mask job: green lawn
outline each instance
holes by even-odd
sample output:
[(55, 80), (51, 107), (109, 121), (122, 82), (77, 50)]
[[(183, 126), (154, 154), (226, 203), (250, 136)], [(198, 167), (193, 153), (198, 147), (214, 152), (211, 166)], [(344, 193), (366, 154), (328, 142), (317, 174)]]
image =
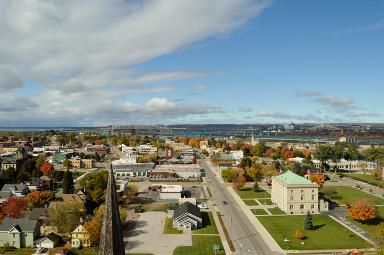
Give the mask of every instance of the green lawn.
[(16, 250), (3, 253), (0, 254), (7, 254), (11, 255), (9, 254), (22, 255), (29, 255), (33, 254), (36, 250), (36, 248), (23, 248), (19, 249), (16, 249)]
[(243, 201), (246, 205), (251, 206), (255, 206), (259, 204), (253, 199), (249, 200), (244, 200), (243, 198)]
[(380, 187), (382, 185), (382, 181), (378, 180), (375, 179), (373, 175), (367, 174), (366, 174), (348, 173), (344, 175), (352, 179), (354, 179), (360, 181), (376, 186)]
[(251, 209), (252, 213), (255, 215), (268, 215), (268, 213), (263, 209)]
[(286, 213), (284, 212), (280, 209), (281, 208), (276, 207), (274, 208), (266, 209), (271, 213), (273, 214), (271, 215), (283, 215)]
[(193, 246), (182, 246), (178, 247), (174, 250), (173, 255), (203, 255), (201, 254), (208, 255), (213, 255), (215, 254), (213, 250), (213, 245), (219, 245), (220, 247), (220, 251), (216, 252), (216, 255), (223, 255), (225, 254), (220, 237), (218, 236), (208, 236), (198, 235), (194, 235), (193, 234), (192, 239)]
[(384, 198), (378, 197), (359, 190), (355, 188), (351, 187), (334, 187), (336, 194), (332, 196), (332, 200), (338, 204), (341, 205), (351, 204), (353, 203), (360, 198), (364, 198), (369, 200), (373, 203), (379, 205), (384, 205)]
[(243, 199), (260, 198), (270, 198), (270, 194), (267, 192), (263, 190), (257, 191), (259, 192), (254, 192), (252, 188), (251, 187), (248, 187), (244, 188), (240, 188), (240, 190), (234, 189), (237, 194)]
[(271, 199), (258, 199), (261, 204), (266, 205), (272, 205), (272, 203)]
[(371, 237), (375, 236), (375, 235), (380, 226), (382, 229), (384, 226), (384, 207), (377, 207), (376, 210), (378, 217), (377, 219), (371, 222), (367, 223), (363, 223), (359, 221), (354, 220), (348, 216), (347, 219), (363, 229), (371, 235)]
[[(280, 246), (282, 249), (289, 250), (310, 250), (333, 249), (343, 249), (364, 248), (371, 247), (370, 244), (329, 217), (325, 215), (313, 215), (313, 220), (316, 230), (308, 231), (304, 231), (303, 228), (304, 216), (280, 216), (258, 217), (259, 220), (269, 232)], [(301, 241), (293, 237), (293, 233), (297, 229), (303, 232), (305, 236), (304, 245), (301, 245)], [(289, 242), (284, 242), (285, 238), (289, 240)]]
[(201, 212), (201, 214), (203, 222), (203, 227), (199, 229), (191, 231), (195, 234), (218, 234), (218, 232), (213, 216), (212, 212)]
[(173, 220), (170, 218), (166, 217), (163, 233), (166, 234), (181, 234), (184, 232), (181, 230), (177, 229), (173, 227)]

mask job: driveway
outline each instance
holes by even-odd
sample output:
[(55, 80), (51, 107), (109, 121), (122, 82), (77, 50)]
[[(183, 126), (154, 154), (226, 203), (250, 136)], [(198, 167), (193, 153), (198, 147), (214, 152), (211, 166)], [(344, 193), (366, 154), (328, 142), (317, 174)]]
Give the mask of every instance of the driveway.
[(124, 237), (124, 241), (126, 245), (126, 253), (150, 253), (156, 255), (172, 255), (174, 249), (179, 246), (192, 246), (192, 237), (191, 233), (177, 234), (163, 234), (163, 231), (166, 217), (166, 213), (162, 212), (146, 212), (141, 214), (134, 229), (128, 233), (128, 237)]

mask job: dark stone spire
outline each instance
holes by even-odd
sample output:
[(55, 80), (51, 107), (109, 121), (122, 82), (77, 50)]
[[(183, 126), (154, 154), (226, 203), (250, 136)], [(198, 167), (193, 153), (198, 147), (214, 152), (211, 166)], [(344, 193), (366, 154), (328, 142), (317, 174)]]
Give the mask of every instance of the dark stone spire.
[(110, 165), (110, 168), (108, 180), (108, 184), (105, 196), (105, 206), (103, 218), (102, 222), (102, 226), (100, 239), (99, 254), (102, 255), (125, 255), (125, 250), (122, 232), (121, 230), (119, 208), (117, 203), (117, 199), (115, 187), (115, 182), (113, 174), (112, 165)]

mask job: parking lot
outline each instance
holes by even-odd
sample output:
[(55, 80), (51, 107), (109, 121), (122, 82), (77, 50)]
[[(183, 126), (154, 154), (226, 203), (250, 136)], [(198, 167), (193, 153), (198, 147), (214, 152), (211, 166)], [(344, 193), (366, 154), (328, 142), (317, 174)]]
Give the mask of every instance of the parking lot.
[[(184, 190), (182, 194), (182, 197), (189, 198), (194, 198), (199, 202), (206, 202), (206, 198), (204, 192), (203, 187), (198, 185), (183, 185)], [(162, 190), (158, 187), (162, 185), (163, 184), (151, 183), (147, 183), (149, 184), (144, 184), (140, 189), (142, 193), (141, 195), (139, 196), (148, 198), (154, 201), (156, 201), (160, 200), (160, 190)], [(148, 187), (152, 187), (152, 189), (150, 188)]]
[(128, 233), (128, 237), (125, 237), (124, 240), (126, 247), (126, 253), (150, 253), (156, 255), (168, 255), (172, 254), (174, 249), (179, 246), (192, 246), (192, 238), (191, 233), (177, 234), (163, 234), (163, 231), (166, 217), (166, 213), (162, 212), (146, 212), (140, 214), (139, 220), (137, 222), (136, 226), (133, 230)]

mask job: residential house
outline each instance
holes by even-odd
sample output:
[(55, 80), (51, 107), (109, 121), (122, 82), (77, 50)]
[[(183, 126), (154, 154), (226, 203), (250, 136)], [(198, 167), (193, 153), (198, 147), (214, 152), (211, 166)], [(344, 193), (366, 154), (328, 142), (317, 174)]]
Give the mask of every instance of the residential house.
[(27, 185), (23, 184), (4, 184), (4, 185), (1, 190), (0, 193), (4, 192), (4, 194), (8, 192), (10, 192), (12, 196), (21, 196), (23, 197), (27, 195), (30, 191)]
[(17, 219), (5, 218), (0, 226), (0, 247), (8, 243), (9, 245), (17, 248), (30, 247), (34, 247), (34, 242), (40, 235), (40, 230), (39, 225), (37, 220), (21, 219)]
[(278, 206), (281, 210), (288, 214), (305, 214), (309, 211), (312, 213), (319, 213), (319, 211), (328, 211), (328, 203), (318, 199), (318, 195), (319, 189), (317, 184), (312, 182), (309, 180), (290, 171), (286, 171), (286, 172), (278, 176), (272, 177), (272, 187), (271, 198), (272, 202)]
[(42, 238), (35, 241), (35, 247), (40, 248), (44, 248), (51, 249), (56, 247), (61, 241), (61, 237), (58, 235), (53, 233), (49, 233), (47, 236), (43, 237)]
[(74, 248), (84, 247), (88, 247), (91, 245), (90, 242), (90, 235), (89, 233), (81, 223), (72, 233), (71, 231), (71, 238), (72, 238), (71, 242), (71, 246)]
[(187, 202), (185, 202), (174, 209), (173, 220), (173, 227), (181, 229), (185, 229), (189, 230), (201, 228), (202, 226), (202, 219), (200, 209), (199, 207), (191, 203)]

